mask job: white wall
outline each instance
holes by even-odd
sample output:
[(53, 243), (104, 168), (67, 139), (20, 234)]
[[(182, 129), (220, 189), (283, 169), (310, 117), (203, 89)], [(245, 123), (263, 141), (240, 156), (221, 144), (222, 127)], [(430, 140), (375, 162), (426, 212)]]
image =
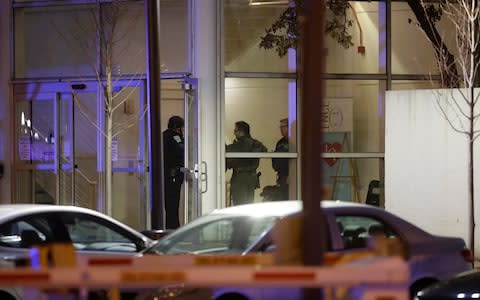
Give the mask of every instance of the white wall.
[[(386, 209), (398, 214), (423, 228), (431, 233), (463, 237), (468, 245), (468, 178), (467, 174), (468, 160), (468, 141), (465, 135), (460, 134), (454, 131), (442, 115), (437, 102), (437, 93), (432, 90), (418, 90), (414, 91), (387, 91), (386, 106), (385, 163), (385, 189)], [(479, 175), (477, 171), (475, 198), (479, 200)], [(474, 167), (478, 170), (480, 165), (477, 161)], [(474, 152), (478, 153), (478, 145)], [(476, 249), (480, 248), (477, 241)]]
[(220, 161), (220, 155), (218, 139), (220, 130), (219, 121), (219, 96), (220, 77), (218, 67), (218, 57), (220, 57), (220, 50), (217, 46), (217, 17), (216, 13), (217, 9), (217, 0), (197, 0), (192, 2), (194, 7), (193, 26), (192, 25), (194, 39), (193, 44), (193, 76), (198, 78), (198, 88), (200, 112), (199, 121), (200, 119), (200, 143), (199, 147), (201, 159), (208, 166), (207, 172), (208, 183), (203, 183), (205, 192), (202, 196), (202, 213), (204, 214), (209, 212), (217, 207), (221, 207), (221, 199), (222, 189), (219, 170), (223, 169), (223, 165)]
[(0, 48), (0, 72), (0, 163), (4, 164), (5, 173), (0, 180), (0, 203), (6, 203), (10, 202), (10, 153), (10, 145), (12, 144), (10, 138), (10, 123), (9, 92), (9, 71), (10, 65), (9, 46), (9, 1), (0, 1), (0, 45), (3, 45)]

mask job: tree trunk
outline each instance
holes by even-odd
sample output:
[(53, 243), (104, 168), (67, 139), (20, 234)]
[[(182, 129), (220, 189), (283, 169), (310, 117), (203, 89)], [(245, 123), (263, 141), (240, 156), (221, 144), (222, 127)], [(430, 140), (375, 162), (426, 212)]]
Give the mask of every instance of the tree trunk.
[(468, 178), (469, 200), (469, 224), (470, 248), (475, 258), (475, 209), (474, 186), (474, 126), (475, 122), (474, 117), (474, 107), (475, 109), (474, 100), (474, 87), (470, 87), (470, 120), (469, 124), (470, 128), (469, 137), (469, 174)]
[(107, 77), (106, 84), (106, 135), (106, 151), (105, 170), (106, 174), (105, 185), (106, 183), (105, 192), (105, 209), (107, 215), (112, 216), (113, 211), (112, 210), (112, 148), (113, 126), (113, 98), (112, 75), (112, 71), (107, 61), (106, 73)]

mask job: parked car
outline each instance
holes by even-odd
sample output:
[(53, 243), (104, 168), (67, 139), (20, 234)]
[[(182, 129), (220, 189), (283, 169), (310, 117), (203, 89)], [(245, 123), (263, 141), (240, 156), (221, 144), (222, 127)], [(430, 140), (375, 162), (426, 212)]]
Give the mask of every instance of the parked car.
[[(411, 295), (431, 284), (464, 271), (472, 269), (471, 254), (462, 238), (444, 237), (433, 235), (389, 212), (373, 206), (339, 201), (322, 201), (322, 208), (327, 220), (328, 232), (328, 250), (340, 254), (365, 248), (370, 237), (381, 232), (387, 237), (399, 239), (407, 252), (409, 265), (411, 271), (410, 286)], [(274, 247), (272, 239), (272, 228), (277, 219), (301, 213), (302, 201), (274, 201), (237, 206), (216, 210), (189, 223), (166, 236), (146, 250), (142, 254), (243, 254), (268, 251)], [(214, 299), (220, 300), (229, 299), (228, 295), (237, 295), (231, 299), (253, 300), (266, 299), (294, 299), (291, 294), (271, 289), (267, 292), (256, 289), (220, 288), (213, 291)], [(270, 297), (265, 296), (270, 293)]]
[[(9, 204), (0, 206), (0, 262), (3, 267), (9, 266), (23, 258), (28, 257), (30, 249), (33, 245), (40, 243), (71, 242), (78, 253), (86, 255), (134, 255), (150, 246), (153, 241), (130, 227), (112, 218), (93, 210), (72, 206), (47, 205), (39, 204)], [(21, 299), (21, 290), (8, 288), (0, 287), (0, 299)]]
[(450, 300), (465, 299), (469, 300), (474, 299), (480, 299), (480, 271), (476, 270), (465, 272), (453, 277), (436, 283), (419, 292), (414, 299), (417, 300)]

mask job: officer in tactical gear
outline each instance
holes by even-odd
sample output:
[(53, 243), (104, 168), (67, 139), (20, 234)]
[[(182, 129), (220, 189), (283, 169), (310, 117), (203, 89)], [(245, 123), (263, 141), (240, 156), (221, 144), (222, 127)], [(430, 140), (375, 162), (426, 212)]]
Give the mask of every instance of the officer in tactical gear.
[[(236, 205), (250, 203), (254, 201), (254, 190), (260, 187), (259, 182), (259, 177), (262, 173), (256, 171), (259, 165), (259, 158), (226, 158), (226, 168), (233, 170), (231, 179), (230, 190), (231, 204)], [(267, 148), (259, 141), (251, 137), (249, 124), (244, 121), (239, 121), (235, 123), (234, 135), (235, 133), (235, 139), (233, 143), (226, 146), (226, 152), (266, 152)]]
[(184, 175), (181, 171), (184, 166), (184, 119), (179, 116), (172, 116), (168, 122), (168, 128), (163, 133), (164, 172), (165, 205), (166, 217), (166, 229), (175, 229), (179, 227), (179, 207), (181, 188), (184, 179)]
[[(278, 200), (286, 200), (289, 198), (288, 193), (288, 183), (289, 163), (288, 159), (284, 158), (272, 158), (272, 168), (276, 171), (277, 175), (276, 182), (278, 189)], [(276, 142), (275, 152), (289, 152), (288, 129), (288, 118), (280, 119), (280, 132), (282, 137)]]

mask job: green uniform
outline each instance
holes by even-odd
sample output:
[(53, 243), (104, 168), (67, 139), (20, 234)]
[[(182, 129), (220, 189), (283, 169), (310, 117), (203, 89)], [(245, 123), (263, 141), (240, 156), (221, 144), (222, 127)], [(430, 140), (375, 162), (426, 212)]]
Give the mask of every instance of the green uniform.
[[(260, 174), (257, 174), (257, 169), (259, 165), (259, 158), (228, 158), (226, 161), (226, 167), (233, 170), (230, 188), (230, 196), (232, 200), (232, 204), (236, 205), (248, 203), (252, 203), (254, 199), (254, 190), (259, 187), (259, 178)], [(244, 136), (237, 139), (231, 144), (226, 146), (226, 152), (266, 152), (267, 148), (259, 141), (247, 136)]]

